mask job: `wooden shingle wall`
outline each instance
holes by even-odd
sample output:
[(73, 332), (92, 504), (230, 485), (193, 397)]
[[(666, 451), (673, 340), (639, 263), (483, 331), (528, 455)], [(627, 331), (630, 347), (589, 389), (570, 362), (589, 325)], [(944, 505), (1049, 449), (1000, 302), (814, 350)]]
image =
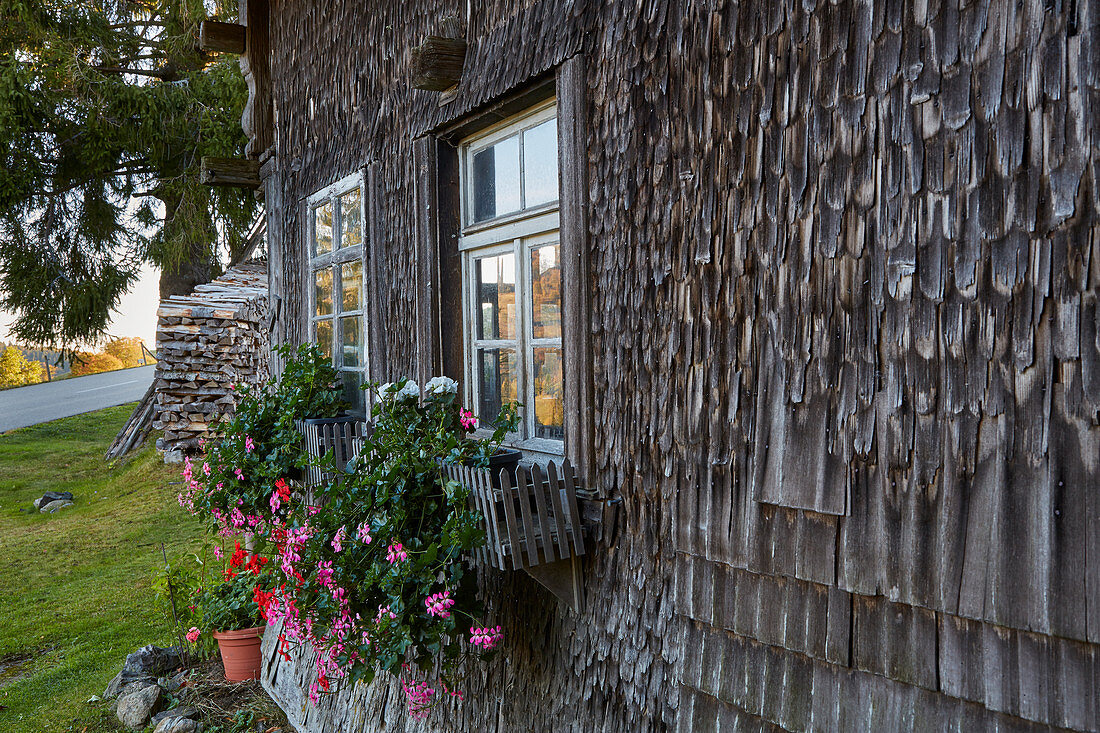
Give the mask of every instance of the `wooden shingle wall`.
[(523, 575), (488, 571), (482, 581), (508, 639), (502, 660), (467, 686), (467, 702), (435, 712), (424, 722), (406, 720), (399, 686), (381, 684), (325, 701), (310, 717), (313, 731), (342, 730), (340, 721), (360, 720), (365, 730), (827, 730), (1100, 728), (1100, 335), (1097, 308), (1100, 259), (1100, 1), (746, 0), (474, 1), (464, 77), (452, 102), (408, 87), (409, 51), (460, 3), (275, 1), (271, 33), (277, 152), (268, 191), (278, 190), (283, 306), (290, 340), (304, 334), (302, 198), (361, 167), (371, 168), (370, 253), (377, 275), (381, 379), (416, 373), (418, 200), (413, 136), (459, 119), (548, 74), (565, 58), (584, 52), (588, 81), (588, 174), (596, 481), (624, 498), (617, 525), (589, 552), (586, 613), (574, 617)]

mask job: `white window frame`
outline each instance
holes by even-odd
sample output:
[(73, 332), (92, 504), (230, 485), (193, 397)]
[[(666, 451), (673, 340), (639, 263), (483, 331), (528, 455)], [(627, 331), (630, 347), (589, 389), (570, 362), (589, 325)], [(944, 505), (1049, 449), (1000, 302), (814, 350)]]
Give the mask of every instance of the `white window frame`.
[[(358, 373), (361, 385), (370, 379), (369, 363), (370, 359), (368, 333), (368, 282), (365, 249), (367, 230), (365, 177), (363, 171), (358, 171), (310, 195), (305, 201), (306, 287), (309, 294), (307, 315), (310, 341), (317, 344), (316, 326), (318, 322), (326, 320), (332, 322), (331, 364), (340, 373)], [(357, 188), (360, 193), (359, 200), (361, 235), (361, 244), (348, 247), (340, 246), (342, 212), (339, 198)], [(359, 316), (363, 358), (361, 367), (347, 367), (342, 365), (343, 317)], [(342, 311), (342, 280), (341, 265), (357, 261), (362, 269), (362, 284), (359, 310)], [(320, 255), (316, 254), (315, 209), (327, 202), (331, 203), (333, 214), (332, 222), (333, 236), (332, 251)], [(332, 271), (333, 311), (329, 316), (317, 316), (315, 272), (327, 268)], [(365, 392), (361, 392), (357, 404), (353, 403), (352, 411), (365, 413), (369, 410), (369, 402)]]
[[(557, 117), (555, 100), (549, 100), (471, 136), (459, 144), (461, 202), (463, 227), (458, 242), (462, 265), (462, 293), (463, 353), (466, 378), (464, 388), (466, 403), (475, 408), (481, 404), (478, 392), (478, 347), (516, 348), (519, 400), (524, 404), (520, 429), (509, 438), (509, 444), (524, 451), (560, 456), (564, 453), (564, 439), (534, 438), (535, 414), (533, 368), (533, 349), (544, 345), (564, 350), (562, 337), (536, 339), (532, 337), (533, 315), (530, 300), (531, 278), (531, 249), (558, 243), (561, 258), (559, 199), (473, 223), (473, 195), (469, 184), (472, 157), (484, 148), (527, 129)], [(516, 283), (516, 339), (496, 341), (476, 338), (477, 312), (476, 259), (509, 253), (514, 255)], [(519, 177), (523, 202), (524, 171), (521, 165)], [(478, 415), (485, 420), (494, 419), (496, 415)], [(487, 435), (489, 430), (478, 430), (479, 435)], [(523, 139), (520, 135), (521, 162)], [(559, 192), (561, 172), (559, 163)]]

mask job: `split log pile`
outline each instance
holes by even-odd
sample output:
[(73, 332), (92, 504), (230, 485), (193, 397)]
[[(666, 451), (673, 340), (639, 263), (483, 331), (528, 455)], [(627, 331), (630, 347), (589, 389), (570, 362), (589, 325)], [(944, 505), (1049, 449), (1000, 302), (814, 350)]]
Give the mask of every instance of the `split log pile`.
[(159, 359), (156, 375), (156, 414), (153, 427), (165, 431), (156, 446), (163, 451), (196, 452), (200, 442), (219, 420), (232, 414), (236, 398), (233, 386), (240, 383), (259, 384), (268, 377), (268, 286), (266, 261), (254, 260), (229, 270), (214, 282), (198, 286), (189, 296), (174, 296), (162, 301), (158, 310), (157, 347)]

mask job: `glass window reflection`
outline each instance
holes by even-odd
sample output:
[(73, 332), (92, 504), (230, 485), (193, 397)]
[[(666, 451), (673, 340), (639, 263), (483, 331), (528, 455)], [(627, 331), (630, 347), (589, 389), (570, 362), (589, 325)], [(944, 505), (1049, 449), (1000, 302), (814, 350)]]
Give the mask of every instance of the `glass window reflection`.
[(478, 349), (478, 375), (479, 415), (486, 420), (495, 419), (504, 403), (518, 399), (518, 379), (515, 349), (505, 348)]
[(558, 169), (557, 126), (555, 118), (523, 132), (524, 209), (558, 200)]
[(344, 263), (341, 267), (342, 311), (354, 311), (361, 309), (363, 282), (363, 270), (361, 260), (348, 263)]
[(531, 296), (533, 337), (537, 339), (542, 338), (561, 338), (562, 299), (561, 288), (560, 248), (558, 244), (532, 248), (530, 255), (531, 263)]
[(326, 268), (315, 271), (314, 275), (315, 283), (315, 315), (331, 315), (333, 312), (333, 271), (329, 268)]
[(314, 209), (314, 253), (318, 255), (332, 252), (333, 224), (333, 211), (331, 202), (327, 202)]
[(472, 157), (473, 219), (476, 223), (521, 209), (520, 184), (519, 137), (513, 136), (477, 152)]
[(516, 293), (515, 256), (511, 253), (476, 260), (476, 283), (478, 303), (478, 339), (514, 339), (516, 335)]
[(341, 344), (341, 367), (363, 367), (365, 359), (364, 344), (362, 336), (361, 318), (357, 316), (340, 318)]
[(564, 439), (564, 410), (561, 348), (537, 347), (532, 350), (533, 363), (532, 369), (534, 400), (534, 415), (535, 437), (559, 440)]
[(332, 321), (328, 319), (316, 321), (315, 330), (316, 342), (325, 357), (331, 360), (333, 352), (333, 334)]
[(360, 193), (360, 189), (357, 188), (339, 197), (341, 215), (340, 220), (340, 239), (339, 244), (340, 248), (362, 245), (362, 223)]

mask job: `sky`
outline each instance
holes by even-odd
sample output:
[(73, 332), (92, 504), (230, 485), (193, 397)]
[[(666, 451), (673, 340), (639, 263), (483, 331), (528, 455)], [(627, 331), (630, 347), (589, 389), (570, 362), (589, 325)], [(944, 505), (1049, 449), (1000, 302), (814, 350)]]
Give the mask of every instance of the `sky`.
[[(151, 265), (147, 264), (143, 266), (139, 280), (123, 297), (114, 315), (108, 331), (110, 336), (121, 337), (141, 337), (149, 349), (155, 349), (156, 312), (159, 302), (159, 274)], [(8, 331), (15, 317), (11, 314), (0, 310), (0, 341), (11, 342)]]

